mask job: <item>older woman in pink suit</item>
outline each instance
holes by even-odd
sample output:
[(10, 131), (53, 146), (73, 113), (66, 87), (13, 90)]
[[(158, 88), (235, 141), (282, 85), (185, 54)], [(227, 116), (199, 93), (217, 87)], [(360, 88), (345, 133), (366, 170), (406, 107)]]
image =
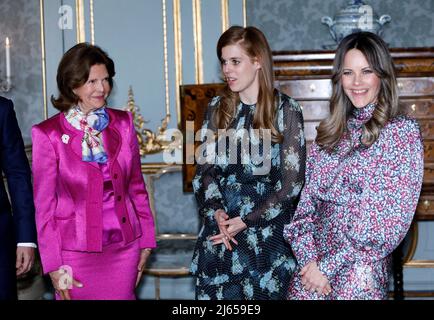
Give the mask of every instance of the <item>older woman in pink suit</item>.
[(61, 112), (32, 128), (34, 190), (39, 248), (44, 272), (49, 274), (56, 292), (56, 299), (135, 299), (134, 290), (139, 281), (147, 259), (152, 249), (156, 246), (153, 217), (149, 205), (148, 196), (141, 172), (138, 144), (131, 113), (106, 107), (106, 100), (111, 90), (115, 73), (113, 61), (98, 47), (81, 42), (63, 55), (58, 69), (57, 78), (59, 98), (51, 98), (53, 105)]

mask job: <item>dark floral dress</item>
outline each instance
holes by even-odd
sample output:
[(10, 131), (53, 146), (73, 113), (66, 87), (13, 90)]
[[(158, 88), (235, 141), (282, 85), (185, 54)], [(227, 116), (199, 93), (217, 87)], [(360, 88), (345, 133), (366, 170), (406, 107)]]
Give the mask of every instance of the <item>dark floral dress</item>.
[[(261, 165), (268, 161), (269, 171), (258, 174), (258, 162), (245, 160), (245, 150), (241, 146), (241, 139), (237, 140), (236, 163), (229, 156), (229, 142), (223, 152), (218, 147), (218, 143), (206, 136), (206, 130), (216, 131), (210, 119), (220, 100), (217, 96), (209, 103), (202, 129), (202, 145), (206, 146), (204, 154), (216, 159), (216, 164), (210, 163), (198, 164), (193, 186), (200, 214), (203, 218), (203, 226), (199, 234), (190, 271), (197, 277), (196, 292), (196, 299), (282, 299), (286, 297), (290, 279), (296, 264), (290, 247), (283, 238), (283, 227), (290, 222), (296, 207), (300, 192), (304, 183), (306, 150), (301, 109), (296, 101), (281, 93), (277, 93), (278, 104), (276, 126), (284, 138), (282, 143), (272, 143), (268, 153), (263, 141), (250, 134), (251, 154), (255, 146), (260, 150), (258, 154), (266, 157)], [(248, 227), (235, 236), (238, 243), (231, 252), (222, 244), (214, 245), (208, 238), (220, 232), (213, 215), (217, 209), (224, 209), (231, 218), (239, 216)], [(226, 131), (234, 129), (237, 134), (251, 131), (252, 127), (255, 105), (247, 105), (240, 103), (237, 109), (235, 118)]]

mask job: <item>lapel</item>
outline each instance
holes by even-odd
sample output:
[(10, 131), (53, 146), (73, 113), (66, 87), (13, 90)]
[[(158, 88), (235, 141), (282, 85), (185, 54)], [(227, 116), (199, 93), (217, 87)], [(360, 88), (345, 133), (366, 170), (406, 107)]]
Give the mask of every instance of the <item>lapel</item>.
[[(66, 144), (66, 148), (73, 156), (77, 158), (77, 160), (82, 161), (82, 149), (81, 145), (84, 134), (83, 132), (75, 128), (67, 121), (63, 112), (60, 113), (62, 128), (63, 126), (64, 131), (62, 134), (62, 139), (65, 134), (69, 136), (69, 140)], [(94, 167), (98, 168), (98, 164), (90, 162), (85, 163)]]

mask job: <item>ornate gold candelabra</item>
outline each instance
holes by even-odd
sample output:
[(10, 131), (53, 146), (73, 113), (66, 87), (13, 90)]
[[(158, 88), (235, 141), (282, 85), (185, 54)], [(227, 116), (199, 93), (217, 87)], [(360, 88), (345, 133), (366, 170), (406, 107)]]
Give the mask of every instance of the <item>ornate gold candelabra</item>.
[(179, 132), (169, 137), (167, 134), (168, 125), (171, 116), (168, 112), (162, 121), (162, 125), (157, 129), (157, 133), (155, 133), (149, 129), (145, 128), (145, 124), (149, 122), (149, 121), (144, 120), (140, 113), (139, 107), (135, 104), (133, 91), (131, 85), (128, 94), (128, 102), (125, 110), (129, 111), (133, 114), (134, 122), (140, 149), (140, 155), (143, 156), (150, 154), (154, 154), (165, 151), (173, 152), (177, 149), (182, 149), (182, 134)]

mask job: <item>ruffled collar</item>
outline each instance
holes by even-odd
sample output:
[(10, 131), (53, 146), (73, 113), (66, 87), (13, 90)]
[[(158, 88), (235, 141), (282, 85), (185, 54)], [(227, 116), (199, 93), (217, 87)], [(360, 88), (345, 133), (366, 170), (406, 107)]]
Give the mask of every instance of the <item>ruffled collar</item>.
[(341, 146), (342, 150), (348, 150), (348, 152), (354, 151), (359, 147), (364, 145), (361, 141), (362, 137), (362, 129), (363, 125), (371, 119), (374, 111), (376, 107), (376, 103), (371, 103), (361, 108), (353, 108), (349, 119), (347, 123), (348, 132), (346, 133), (348, 139), (344, 139)]
[(256, 103), (252, 104), (248, 104), (243, 102), (244, 101), (240, 101), (239, 106), (238, 104), (238, 109), (244, 109), (242, 108), (254, 110), (256, 107)]
[(356, 128), (360, 127), (371, 119), (372, 116), (375, 109), (376, 105), (375, 103), (371, 103), (361, 108), (353, 108), (350, 118), (348, 122), (348, 126), (351, 128)]

